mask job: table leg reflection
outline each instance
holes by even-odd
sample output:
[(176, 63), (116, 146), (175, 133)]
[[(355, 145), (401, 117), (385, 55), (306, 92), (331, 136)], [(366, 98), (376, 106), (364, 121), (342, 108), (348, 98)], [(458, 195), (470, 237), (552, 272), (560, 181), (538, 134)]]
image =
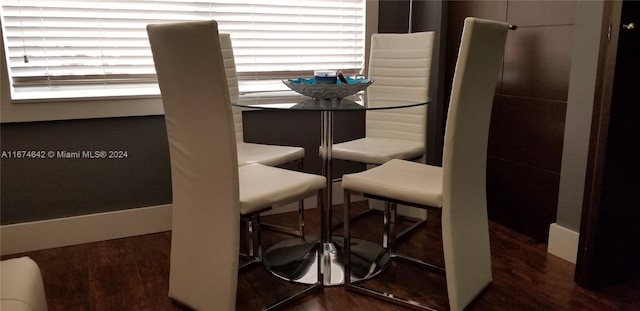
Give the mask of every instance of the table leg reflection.
[[(275, 275), (286, 280), (304, 284), (314, 284), (320, 281), (326, 286), (339, 285), (344, 284), (344, 250), (343, 237), (332, 236), (332, 186), (333, 182), (332, 169), (333, 123), (333, 111), (321, 111), (322, 136), (321, 141), (322, 175), (326, 177), (327, 182), (323, 202), (319, 202), (321, 225), (320, 241), (311, 236), (286, 240), (276, 244), (266, 251), (263, 257), (263, 262), (266, 268)], [(358, 239), (351, 239), (351, 280), (355, 281), (372, 277), (382, 271), (389, 261), (389, 253), (378, 244)], [(318, 256), (321, 256), (321, 267), (318, 267)]]

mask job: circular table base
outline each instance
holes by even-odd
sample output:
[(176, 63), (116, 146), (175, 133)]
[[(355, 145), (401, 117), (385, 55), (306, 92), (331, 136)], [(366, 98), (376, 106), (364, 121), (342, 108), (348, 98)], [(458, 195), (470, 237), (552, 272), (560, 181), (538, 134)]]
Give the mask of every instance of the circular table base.
[[(318, 279), (318, 259), (319, 250), (322, 249), (322, 272), (324, 276), (324, 286), (340, 285), (344, 284), (344, 243), (342, 237), (333, 237), (332, 242), (319, 243), (314, 236), (302, 238), (289, 239), (278, 243), (267, 250), (263, 257), (263, 263), (268, 271), (285, 280), (303, 284), (315, 284)], [(351, 281), (356, 281), (370, 278), (381, 272), (389, 262), (390, 256), (386, 249), (375, 243), (364, 240), (351, 238)]]

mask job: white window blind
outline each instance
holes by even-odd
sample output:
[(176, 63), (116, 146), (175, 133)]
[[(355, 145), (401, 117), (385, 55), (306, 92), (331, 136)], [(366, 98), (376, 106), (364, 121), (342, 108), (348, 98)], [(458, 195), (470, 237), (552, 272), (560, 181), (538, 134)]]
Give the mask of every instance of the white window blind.
[(256, 81), (310, 75), (313, 69), (336, 69), (359, 75), (364, 65), (365, 0), (359, 0), (91, 0), (2, 0), (3, 23), (8, 62), (14, 87), (33, 86), (130, 84), (155, 82), (155, 73), (146, 31), (146, 24), (214, 19), (218, 21), (219, 31), (231, 34), (239, 77)]

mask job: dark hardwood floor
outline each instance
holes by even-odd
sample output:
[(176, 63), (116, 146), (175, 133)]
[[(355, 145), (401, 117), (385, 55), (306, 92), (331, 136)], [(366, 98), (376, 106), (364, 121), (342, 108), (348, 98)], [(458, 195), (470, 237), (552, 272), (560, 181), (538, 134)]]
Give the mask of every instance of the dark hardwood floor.
[[(39, 264), (42, 271), (49, 311), (100, 310), (183, 310), (167, 297), (170, 244), (170, 231), (141, 236), (4, 256), (4, 259), (28, 255)], [(640, 280), (590, 291), (577, 286), (573, 281), (574, 265), (547, 253), (546, 246), (495, 223), (490, 223), (493, 275), (494, 281), (469, 310), (640, 310)], [(445, 276), (396, 262), (379, 278), (368, 281), (370, 285), (382, 289), (390, 289), (412, 298), (428, 301), (438, 309), (447, 309)], [(300, 285), (291, 284), (272, 276), (260, 265), (238, 276), (237, 310), (257, 310), (301, 289)], [(288, 306), (285, 310), (360, 310), (375, 311), (404, 310), (397, 306), (345, 290), (340, 286), (326, 288)], [(443, 263), (439, 216), (431, 213), (427, 224), (400, 242), (400, 252), (424, 259)], [(380, 241), (382, 235), (381, 216), (374, 213), (353, 223), (354, 236)], [(295, 225), (296, 217), (294, 212), (266, 217), (272, 222)], [(263, 243), (266, 247), (289, 236), (264, 230)], [(311, 209), (307, 214), (308, 232), (317, 234), (318, 212)], [(334, 208), (336, 222), (342, 214), (341, 206)], [(365, 208), (364, 204), (358, 204), (358, 208)]]

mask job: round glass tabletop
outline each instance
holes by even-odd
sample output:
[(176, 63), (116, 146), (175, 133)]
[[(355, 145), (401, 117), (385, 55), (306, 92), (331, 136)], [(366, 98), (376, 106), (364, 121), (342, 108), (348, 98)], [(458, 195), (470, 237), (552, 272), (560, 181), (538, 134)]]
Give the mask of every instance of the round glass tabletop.
[(329, 100), (330, 99), (313, 99), (308, 97), (296, 95), (297, 96), (288, 96), (276, 97), (265, 94), (265, 96), (255, 95), (240, 98), (237, 103), (233, 103), (233, 106), (257, 109), (286, 110), (311, 111), (338, 111), (361, 110), (375, 110), (404, 108), (425, 105), (431, 102), (430, 98), (423, 102), (418, 102), (398, 99), (372, 100), (367, 101), (363, 95), (350, 96), (345, 98)]

